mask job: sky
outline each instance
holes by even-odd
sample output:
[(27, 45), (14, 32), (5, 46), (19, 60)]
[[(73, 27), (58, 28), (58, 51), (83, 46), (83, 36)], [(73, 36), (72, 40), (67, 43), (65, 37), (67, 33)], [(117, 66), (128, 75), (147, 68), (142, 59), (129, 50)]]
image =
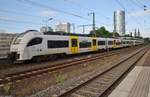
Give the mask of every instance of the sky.
[[(82, 28), (78, 26), (81, 25), (87, 25), (92, 24), (92, 15), (88, 13), (95, 12), (96, 18), (96, 27), (98, 27), (105, 26), (109, 31), (113, 31), (113, 14), (115, 10), (124, 10), (126, 14), (126, 33), (133, 32), (134, 32), (135, 28), (140, 30), (142, 36), (146, 37), (150, 37), (150, 0), (0, 0), (0, 31), (3, 30), (9, 33), (21, 33), (29, 29), (35, 29), (39, 30), (42, 26), (48, 25), (54, 28), (54, 25), (60, 22), (70, 22), (71, 24), (75, 24), (76, 28), (76, 33), (82, 33)], [(86, 28), (86, 32), (84, 33), (89, 33), (89, 31), (93, 28), (91, 26), (87, 27)], [(48, 21), (49, 18), (53, 18), (53, 19)], [(146, 11), (143, 11), (145, 7)]]

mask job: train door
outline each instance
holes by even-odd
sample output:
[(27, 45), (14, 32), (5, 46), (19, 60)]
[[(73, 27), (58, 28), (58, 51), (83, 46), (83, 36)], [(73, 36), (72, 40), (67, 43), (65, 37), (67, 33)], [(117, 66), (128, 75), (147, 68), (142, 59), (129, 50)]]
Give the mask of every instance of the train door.
[(114, 40), (113, 43), (113, 48), (116, 48), (116, 40)]
[(97, 40), (96, 39), (92, 39), (92, 50), (95, 51), (97, 50)]
[(71, 36), (71, 53), (74, 54), (78, 53), (78, 37), (76, 36)]

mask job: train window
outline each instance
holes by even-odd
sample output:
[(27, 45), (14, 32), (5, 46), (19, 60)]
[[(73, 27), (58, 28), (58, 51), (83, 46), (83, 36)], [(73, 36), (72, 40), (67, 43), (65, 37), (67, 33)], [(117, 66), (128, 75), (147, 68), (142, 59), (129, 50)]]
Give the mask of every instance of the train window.
[(113, 41), (108, 41), (108, 45), (113, 45)]
[(105, 45), (105, 41), (98, 41), (98, 45)]
[(78, 43), (77, 45), (77, 39), (71, 39), (72, 47), (77, 47)]
[(35, 38), (30, 41), (27, 45), (27, 47), (30, 46), (40, 44), (42, 43), (42, 38), (38, 38), (40, 37), (36, 38)]
[(93, 42), (93, 46), (96, 46), (96, 39), (93, 39), (92, 42)]
[(64, 48), (69, 47), (69, 42), (66, 40), (48, 40), (47, 45), (48, 48)]
[(79, 43), (80, 48), (84, 48), (91, 47), (91, 42), (83, 41)]

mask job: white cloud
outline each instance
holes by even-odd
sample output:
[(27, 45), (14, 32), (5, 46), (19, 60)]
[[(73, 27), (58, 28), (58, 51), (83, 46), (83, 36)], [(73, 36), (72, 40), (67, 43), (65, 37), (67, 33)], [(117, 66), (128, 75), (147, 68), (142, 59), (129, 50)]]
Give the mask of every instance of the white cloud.
[(43, 10), (45, 11), (41, 11), (40, 14), (40, 15), (46, 17), (53, 16), (57, 13), (56, 12), (49, 10)]
[(128, 14), (128, 16), (143, 16), (150, 15), (150, 9), (145, 10), (147, 11), (141, 10), (139, 10)]

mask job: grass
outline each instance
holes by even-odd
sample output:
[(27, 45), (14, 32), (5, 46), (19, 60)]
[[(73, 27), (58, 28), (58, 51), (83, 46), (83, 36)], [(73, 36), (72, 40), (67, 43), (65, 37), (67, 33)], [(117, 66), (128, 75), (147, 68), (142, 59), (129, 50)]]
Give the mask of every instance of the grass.
[(59, 74), (55, 76), (56, 80), (56, 83), (59, 84), (63, 84), (66, 79), (67, 79), (67, 75), (65, 74)]

